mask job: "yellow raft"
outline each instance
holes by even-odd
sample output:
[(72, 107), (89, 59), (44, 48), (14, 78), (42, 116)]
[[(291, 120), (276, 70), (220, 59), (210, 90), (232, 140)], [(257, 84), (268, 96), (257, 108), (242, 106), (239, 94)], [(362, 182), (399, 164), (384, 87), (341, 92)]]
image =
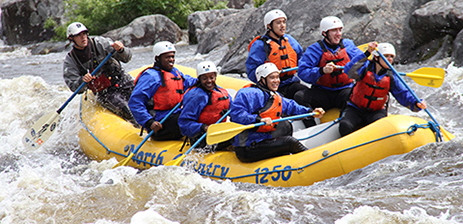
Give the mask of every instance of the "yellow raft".
[[(243, 163), (238, 160), (233, 151), (220, 151), (209, 153), (190, 152), (180, 165), (193, 169), (200, 174), (215, 179), (228, 179), (235, 182), (245, 182), (273, 186), (289, 187), (294, 186), (306, 186), (330, 178), (340, 176), (392, 155), (407, 153), (420, 146), (438, 141), (436, 134), (437, 129), (433, 123), (419, 118), (401, 115), (391, 115), (376, 122), (347, 136), (340, 138), (337, 129), (338, 122), (333, 119), (337, 113), (333, 112), (324, 117), (321, 124), (309, 129), (301, 129), (293, 134), (311, 149), (297, 154), (282, 156), (252, 163)], [(99, 161), (115, 157), (119, 161), (127, 157), (140, 143), (146, 135), (140, 136), (140, 130), (102, 107), (97, 103), (93, 94), (88, 94), (88, 99), (81, 98), (80, 114), (81, 122), (84, 127), (79, 133), (79, 142), (83, 151), (92, 159)], [(144, 169), (164, 164), (180, 156), (189, 149), (189, 144), (180, 152), (185, 139), (176, 141), (147, 141), (132, 158), (127, 165), (137, 168)], [(217, 84), (230, 90), (237, 90), (249, 82), (225, 76), (218, 76)], [(184, 74), (196, 76), (195, 70), (187, 67), (176, 65)], [(447, 141), (455, 136), (447, 132), (443, 140)], [(143, 68), (131, 71), (132, 75), (138, 74)]]

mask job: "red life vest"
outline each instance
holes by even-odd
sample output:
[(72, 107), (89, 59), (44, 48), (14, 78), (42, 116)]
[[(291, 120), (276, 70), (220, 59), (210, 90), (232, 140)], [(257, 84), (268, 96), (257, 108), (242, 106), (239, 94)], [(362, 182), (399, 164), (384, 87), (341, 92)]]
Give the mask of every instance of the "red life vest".
[(376, 81), (375, 76), (373, 72), (368, 69), (363, 78), (357, 82), (353, 89), (353, 92), (350, 98), (351, 102), (355, 104), (359, 108), (369, 111), (375, 111), (379, 110), (384, 109), (385, 105), (387, 101), (389, 92), (391, 87), (392, 77), (388, 74), (384, 76), (380, 81)]
[[(248, 46), (248, 52), (253, 44), (256, 40), (261, 40), (264, 42), (264, 46), (266, 55), (266, 62), (271, 62), (275, 64), (279, 70), (287, 69), (297, 67), (297, 54), (290, 44), (287, 37), (281, 39), (281, 45), (274, 41), (266, 37), (256, 36), (251, 42)], [(283, 80), (290, 78), (297, 72), (295, 71), (288, 71), (290, 72), (280, 73), (280, 77)]]
[[(207, 105), (203, 108), (199, 117), (198, 122), (203, 124), (210, 125), (216, 123), (227, 110), (228, 112), (230, 100), (229, 102), (229, 96), (227, 90), (226, 90), (222, 88), (218, 88), (218, 90), (214, 88), (212, 91), (207, 91), (209, 96), (209, 101)], [(225, 118), (222, 122), (226, 122)]]
[[(106, 77), (105, 73), (101, 73), (101, 74), (87, 84), (87, 87), (94, 93), (98, 93), (111, 86), (112, 84), (110, 80), (111, 78)], [(91, 58), (90, 59), (92, 62), (91, 67), (93, 68), (94, 65), (98, 65), (98, 63), (95, 57), (94, 52), (96, 55), (100, 55), (100, 54), (97, 49), (97, 47), (95, 47), (94, 38), (89, 38), (89, 43), (88, 48), (89, 46)], [(69, 53), (69, 54), (74, 61), (74, 62), (79, 64), (83, 67), (78, 58), (74, 49)], [(90, 69), (92, 73), (94, 69)]]
[[(261, 118), (270, 117), (272, 120), (280, 118), (282, 113), (282, 99), (280, 95), (272, 91), (265, 89), (262, 88), (254, 84), (249, 84), (242, 87), (244, 88), (249, 87), (253, 87), (257, 88), (270, 95), (264, 107), (260, 109), (257, 113)], [(260, 126), (256, 131), (257, 132), (271, 132), (276, 130), (276, 125), (279, 123), (278, 122), (272, 123), (272, 125), (268, 126), (264, 125)]]
[[(161, 86), (157, 90), (152, 98), (154, 103), (153, 110), (168, 110), (174, 108), (178, 103), (182, 101), (184, 92), (183, 87), (183, 77), (177, 72), (178, 78), (170, 72), (165, 71), (161, 69), (159, 72), (161, 79)], [(145, 71), (151, 68), (147, 68), (139, 73), (134, 82), (135, 86), (136, 85), (141, 74)]]
[[(323, 53), (318, 67), (323, 67), (328, 63), (332, 62), (336, 65), (343, 66), (347, 64), (350, 60), (341, 39), (340, 44), (339, 42), (340, 47), (334, 54), (330, 51), (329, 51), (321, 40), (317, 41), (321, 47), (323, 51)], [(350, 84), (353, 80), (348, 77), (343, 70), (336, 70), (331, 73), (327, 73), (323, 75), (317, 80), (316, 84), (319, 85), (331, 88), (336, 88), (344, 86)]]
[(111, 86), (111, 82), (110, 79), (105, 76), (105, 74), (101, 74), (101, 75), (91, 81), (87, 84), (89, 89), (92, 90), (93, 93), (97, 93), (102, 91), (107, 88)]

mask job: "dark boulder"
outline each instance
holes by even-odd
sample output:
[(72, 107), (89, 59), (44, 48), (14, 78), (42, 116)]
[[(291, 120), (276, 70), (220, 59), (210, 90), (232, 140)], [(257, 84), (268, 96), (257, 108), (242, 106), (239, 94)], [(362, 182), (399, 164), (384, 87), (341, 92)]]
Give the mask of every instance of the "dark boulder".
[(5, 42), (10, 45), (17, 44), (21, 45), (40, 42), (50, 40), (55, 34), (51, 27), (49, 30), (44, 27), (45, 21), (49, 18), (51, 18), (59, 24), (62, 18), (64, 10), (62, 0), (43, 0), (39, 1), (33, 0), (17, 0), (13, 1), (6, 1), (2, 4), (1, 9), (2, 10), (1, 17), (2, 27), (5, 38)]

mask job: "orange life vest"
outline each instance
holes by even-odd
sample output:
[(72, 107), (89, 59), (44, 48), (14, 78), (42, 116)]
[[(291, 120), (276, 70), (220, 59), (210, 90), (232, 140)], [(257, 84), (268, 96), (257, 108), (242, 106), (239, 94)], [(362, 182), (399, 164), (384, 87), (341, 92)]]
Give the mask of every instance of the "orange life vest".
[[(227, 110), (228, 112), (230, 100), (229, 102), (229, 96), (227, 90), (226, 90), (222, 88), (218, 88), (218, 90), (216, 89), (211, 90), (213, 91), (207, 91), (209, 96), (209, 101), (207, 105), (203, 108), (199, 117), (198, 122), (203, 124), (210, 125), (216, 123)], [(222, 122), (226, 122), (225, 118)]]
[[(287, 37), (281, 39), (281, 45), (274, 41), (266, 37), (256, 36), (251, 42), (248, 46), (248, 52), (253, 44), (256, 40), (261, 40), (264, 42), (264, 46), (266, 55), (266, 62), (271, 62), (275, 64), (279, 70), (287, 69), (297, 67), (297, 54), (290, 44)], [(280, 73), (280, 78), (284, 78), (282, 80), (289, 78), (297, 72), (295, 71), (288, 71), (290, 72)]]
[(357, 82), (353, 89), (353, 92), (350, 98), (351, 102), (355, 104), (359, 108), (369, 111), (375, 111), (379, 110), (384, 109), (388, 98), (388, 94), (391, 87), (392, 77), (388, 74), (384, 76), (380, 81), (376, 81), (375, 76), (373, 72), (368, 69), (363, 78)]
[[(270, 95), (264, 107), (260, 109), (257, 113), (261, 118), (270, 117), (272, 120), (281, 118), (282, 110), (282, 99), (280, 95), (272, 91), (265, 89), (262, 88), (254, 84), (249, 84), (242, 87), (244, 88), (249, 87), (253, 87), (257, 88), (261, 90), (266, 94), (266, 93)], [(279, 122), (276, 122), (271, 124), (270, 126), (265, 125), (259, 126), (256, 132), (271, 132), (276, 130), (276, 126)]]
[[(178, 78), (170, 72), (165, 71), (161, 69), (159, 72), (161, 79), (161, 86), (157, 90), (152, 98), (154, 103), (153, 110), (168, 110), (174, 108), (178, 103), (182, 101), (183, 95), (185, 92), (183, 88), (183, 77), (177, 72)], [(147, 68), (139, 73), (134, 82), (135, 86), (136, 85), (141, 74), (151, 68)]]
[[(319, 40), (318, 43), (321, 47), (323, 51), (323, 53), (318, 67), (323, 67), (327, 64), (332, 62), (336, 65), (343, 66), (347, 64), (350, 60), (341, 39), (340, 44), (339, 42), (340, 47), (334, 54), (330, 51), (329, 51), (321, 40)], [(317, 80), (316, 84), (318, 85), (325, 86), (331, 88), (337, 88), (346, 85), (350, 84), (353, 80), (348, 77), (343, 70), (336, 70), (331, 73), (327, 73), (323, 75)]]

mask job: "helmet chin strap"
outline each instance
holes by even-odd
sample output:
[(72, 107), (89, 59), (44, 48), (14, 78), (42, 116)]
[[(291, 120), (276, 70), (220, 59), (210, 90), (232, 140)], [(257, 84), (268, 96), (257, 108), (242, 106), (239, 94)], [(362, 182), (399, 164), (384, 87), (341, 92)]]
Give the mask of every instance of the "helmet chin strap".
[(323, 35), (326, 42), (330, 45), (334, 45), (330, 40), (327, 34), (327, 32), (325, 32), (321, 35)]
[(260, 82), (262, 85), (263, 86), (268, 89), (270, 89), (267, 84), (267, 82), (266, 78), (262, 78), (261, 77)]
[(381, 64), (378, 56), (375, 56), (373, 60), (382, 67), (381, 68), (381, 69), (378, 74), (382, 73), (382, 71), (386, 71), (390, 69), (386, 68)]
[(272, 24), (273, 24), (273, 20), (269, 25), (270, 25), (270, 29), (269, 27), (268, 31), (274, 33), (276, 37), (277, 36), (279, 40), (280, 38), (281, 40), (282, 36), (279, 36), (274, 30)]

